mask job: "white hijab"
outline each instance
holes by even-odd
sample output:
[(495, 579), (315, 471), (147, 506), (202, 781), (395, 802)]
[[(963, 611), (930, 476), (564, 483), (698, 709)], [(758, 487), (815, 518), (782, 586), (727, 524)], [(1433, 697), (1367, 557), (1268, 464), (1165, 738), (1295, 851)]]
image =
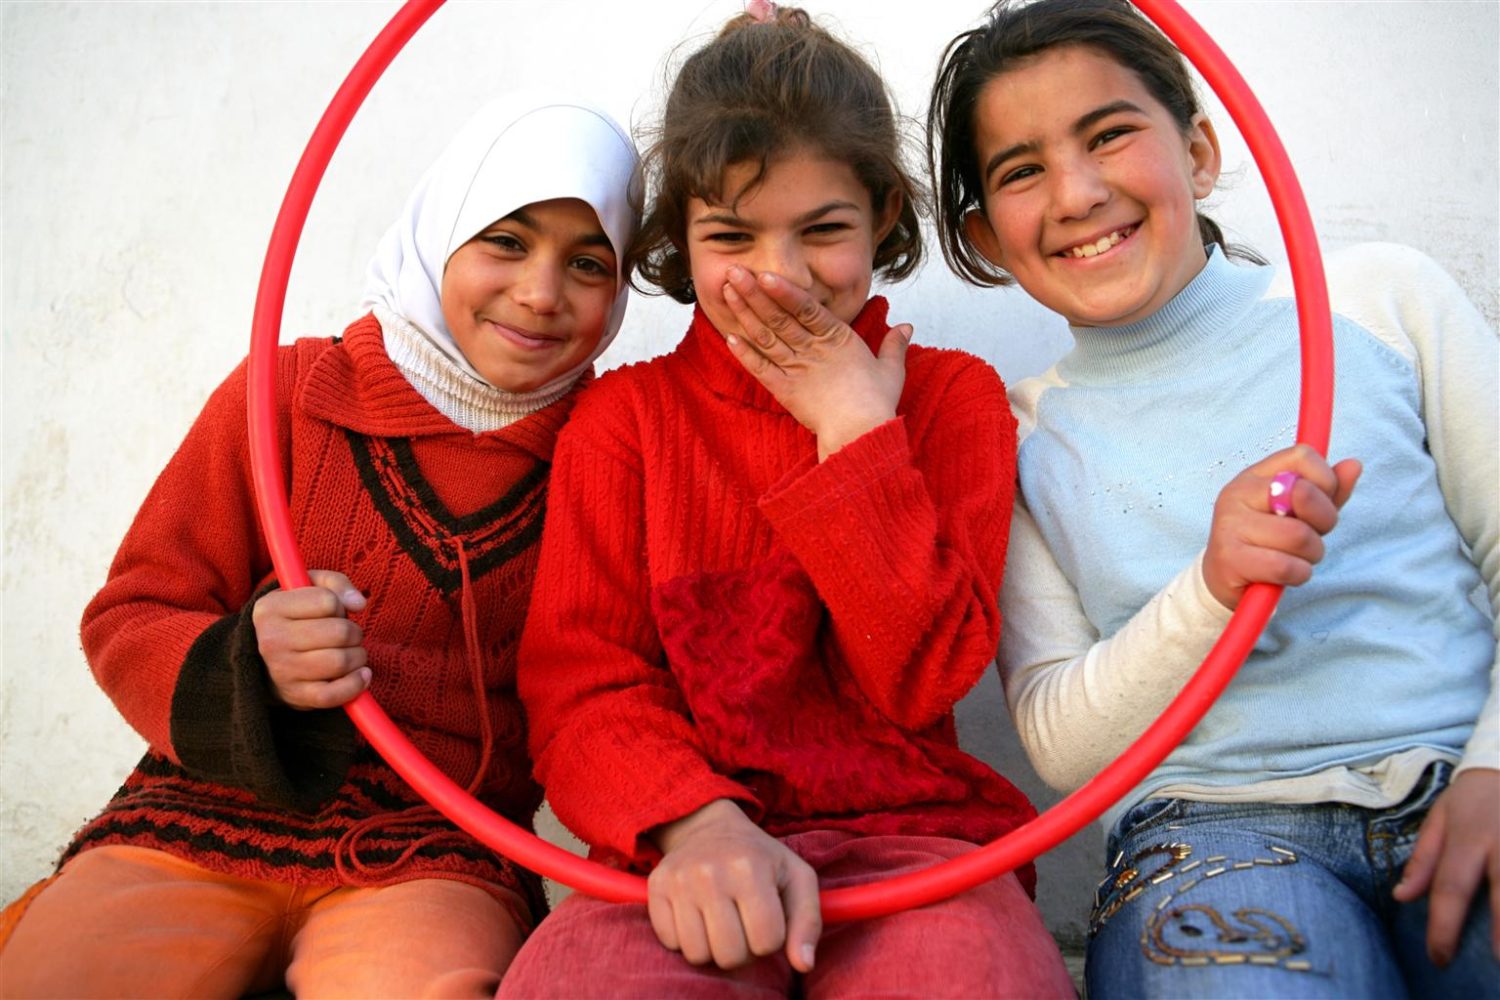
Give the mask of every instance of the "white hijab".
[[(623, 269), (625, 251), (635, 233), (641, 194), (638, 157), (628, 134), (604, 112), (584, 102), (565, 97), (517, 94), (492, 101), (467, 122), (414, 188), (401, 215), (382, 238), (367, 271), (365, 297), (360, 307), (400, 317), (424, 339), (489, 392), (544, 402), (559, 397), (602, 354), (618, 332), (626, 308), (628, 287)], [(470, 365), (447, 328), (440, 301), (442, 274), (451, 254), (498, 219), (528, 204), (556, 198), (578, 198), (593, 208), (616, 254), (619, 291), (599, 344), (586, 360), (535, 390), (517, 394), (495, 389)]]

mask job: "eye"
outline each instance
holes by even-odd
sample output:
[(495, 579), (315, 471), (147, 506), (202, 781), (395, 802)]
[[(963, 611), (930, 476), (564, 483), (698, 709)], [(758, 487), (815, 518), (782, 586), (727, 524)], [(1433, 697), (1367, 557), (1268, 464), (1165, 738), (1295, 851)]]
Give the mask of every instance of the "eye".
[(997, 186), (1005, 186), (1041, 174), (1041, 168), (1035, 165), (1023, 165), (1007, 172), (1002, 175)]
[(748, 233), (741, 231), (726, 230), (722, 231), (711, 232), (704, 235), (703, 240), (723, 244), (736, 244), (748, 241), (750, 237)]
[(514, 235), (504, 232), (496, 232), (482, 235), (479, 239), (500, 249), (510, 252), (520, 253), (525, 251), (525, 245)]
[(1098, 134), (1090, 143), (1090, 148), (1092, 149), (1111, 142), (1134, 131), (1134, 128), (1126, 126), (1114, 126)]
[(571, 267), (589, 277), (613, 278), (615, 269), (613, 264), (592, 256), (582, 256), (573, 259), (570, 263)]
[(851, 228), (848, 222), (840, 221), (832, 221), (816, 224), (808, 227), (804, 232), (811, 236), (823, 236), (839, 234)]

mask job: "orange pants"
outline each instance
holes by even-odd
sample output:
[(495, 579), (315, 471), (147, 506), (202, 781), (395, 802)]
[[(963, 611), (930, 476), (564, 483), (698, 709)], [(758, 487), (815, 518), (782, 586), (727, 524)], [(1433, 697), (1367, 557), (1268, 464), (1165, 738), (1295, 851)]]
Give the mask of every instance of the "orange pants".
[(514, 914), (527, 912), (518, 896), (512, 911), (479, 886), (433, 877), (384, 887), (300, 887), (217, 874), (155, 850), (124, 846), (92, 848), (70, 861), (56, 878), (16, 906), (25, 906), (0, 954), (0, 997), (232, 997), (284, 987), (298, 997), (492, 997), (524, 935)]

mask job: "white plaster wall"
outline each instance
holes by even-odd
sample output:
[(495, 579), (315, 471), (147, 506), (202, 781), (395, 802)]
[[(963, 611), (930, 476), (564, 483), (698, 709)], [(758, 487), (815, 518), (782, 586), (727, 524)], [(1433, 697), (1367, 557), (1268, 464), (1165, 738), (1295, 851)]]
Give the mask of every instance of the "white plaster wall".
[[(210, 390), (244, 353), (261, 258), (284, 187), (316, 120), (348, 68), (398, 5), (384, 0), (362, 3), (3, 3), (3, 92), (4, 472), (3, 663), (0, 667), (0, 901), (46, 872), (73, 830), (102, 805), (143, 749), (92, 681), (78, 647), (77, 623), (136, 507)], [(1485, 2), (1237, 2), (1188, 3), (1257, 90), (1297, 166), (1321, 234), (1330, 246), (1368, 239), (1404, 240), (1433, 254), (1457, 276), (1493, 323), (1497, 318), (1497, 70), (1500, 6)], [(314, 206), (287, 297), (284, 336), (335, 333), (353, 317), (368, 254), (431, 154), (483, 99), (507, 87), (558, 82), (595, 98), (632, 124), (655, 111), (666, 52), (681, 39), (700, 39), (740, 6), (732, 0), (619, 3), (600, 0), (449, 3), (407, 47), (354, 122)], [(1066, 332), (1019, 293), (970, 290), (935, 260), (894, 294), (896, 316), (916, 323), (919, 339), (978, 352), (1011, 379), (1043, 369), (1065, 346)], [(941, 47), (980, 14), (981, 0), (924, 0), (920, 5), (827, 0), (813, 6), (877, 56), (906, 111), (919, 115)], [(1218, 114), (1231, 173), (1214, 211), (1236, 235), (1276, 259), (1283, 256), (1267, 197), (1226, 115)], [(1044, 896), (1049, 918), (1065, 937), (1078, 933), (1099, 843), (1089, 833), (1044, 865), (1065, 888)], [(966, 741), (1034, 791), (991, 682), (960, 713)], [(674, 344), (687, 318), (682, 306), (638, 298), (607, 364), (655, 355)]]

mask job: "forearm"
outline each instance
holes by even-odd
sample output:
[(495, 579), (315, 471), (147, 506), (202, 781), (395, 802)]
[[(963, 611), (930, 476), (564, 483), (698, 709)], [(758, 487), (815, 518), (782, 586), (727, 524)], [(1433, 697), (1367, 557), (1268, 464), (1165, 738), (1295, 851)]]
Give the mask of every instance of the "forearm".
[(1204, 585), (1198, 559), (1187, 567), (1113, 635), (1101, 639), (1085, 614), (1076, 592), (1053, 559), (1029, 514), (1018, 505), (1011, 534), (1006, 586), (1000, 598), (1006, 624), (1000, 645), (999, 663), (1007, 699), (1021, 741), (1040, 776), (1052, 786), (1064, 791), (1079, 787), (1128, 747), (1176, 696), (1218, 638), (1231, 613), (1216, 602)]
[(906, 728), (921, 729), (947, 714), (973, 686), (992, 659), (1000, 625), (997, 605), (1013, 487), (1008, 464), (1000, 459), (1014, 452), (1009, 411), (993, 411), (966, 419), (954, 417), (950, 436), (914, 456), (905, 419), (892, 420), (852, 443), (815, 468), (795, 470), (761, 502), (761, 508), (811, 579), (828, 612), (839, 647), (862, 690), (885, 715)]

